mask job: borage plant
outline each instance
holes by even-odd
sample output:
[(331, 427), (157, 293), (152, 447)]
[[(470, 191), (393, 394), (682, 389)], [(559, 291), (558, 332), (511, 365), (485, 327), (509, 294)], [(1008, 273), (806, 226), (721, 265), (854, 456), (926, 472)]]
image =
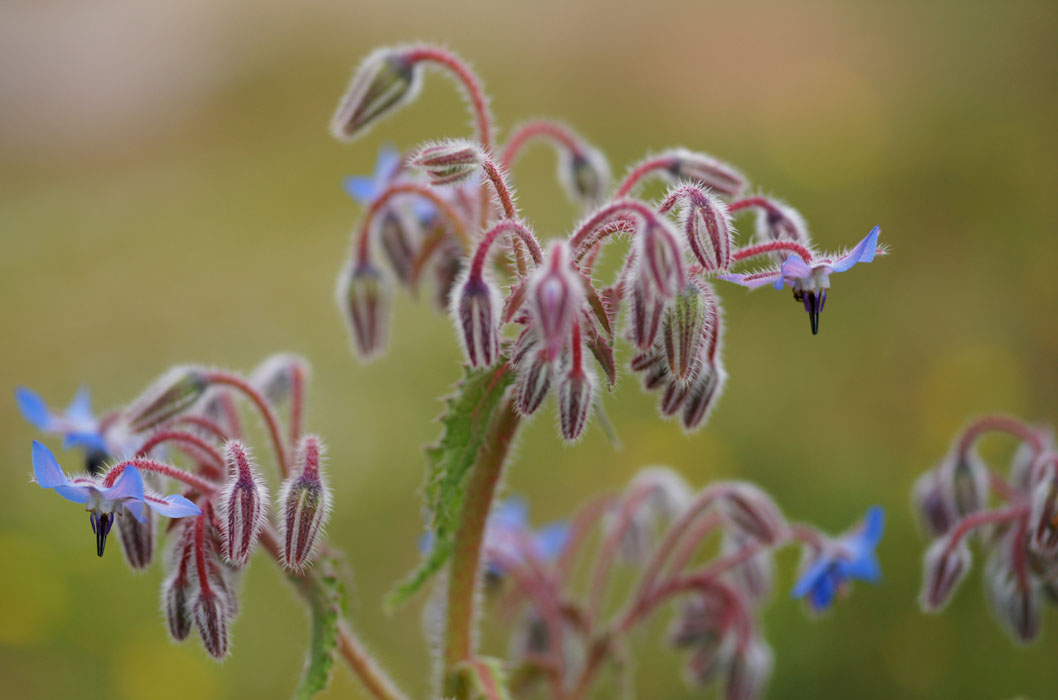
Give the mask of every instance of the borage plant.
[[(428, 451), (426, 494), (429, 519), (421, 563), (386, 599), (390, 608), (404, 602), (443, 570), (427, 608), (428, 635), (438, 651), (437, 693), (450, 698), (498, 698), (539, 694), (566, 699), (587, 697), (606, 668), (624, 683), (632, 629), (677, 602), (672, 642), (689, 650), (688, 677), (698, 683), (721, 679), (727, 698), (760, 696), (772, 662), (757, 614), (771, 587), (772, 551), (789, 543), (803, 547), (801, 571), (792, 594), (821, 611), (854, 579), (873, 581), (880, 575), (874, 553), (883, 529), (882, 511), (875, 507), (846, 535), (831, 538), (810, 526), (788, 522), (770, 497), (751, 483), (718, 483), (695, 494), (670, 469), (644, 469), (621, 494), (597, 496), (566, 521), (533, 531), (520, 501), (495, 506), (508, 453), (520, 427), (555, 390), (562, 439), (570, 443), (581, 437), (593, 412), (601, 416), (599, 371), (611, 391), (617, 382), (619, 338), (631, 345), (629, 364), (648, 390), (660, 391), (660, 412), (691, 431), (704, 425), (727, 380), (722, 358), (723, 318), (713, 280), (791, 288), (817, 333), (832, 275), (881, 254), (877, 227), (853, 248), (839, 254), (816, 253), (802, 217), (787, 205), (760, 195), (746, 196), (747, 179), (734, 168), (702, 153), (677, 148), (643, 160), (611, 191), (605, 157), (568, 127), (545, 120), (522, 125), (497, 151), (487, 101), (475, 75), (458, 57), (432, 46), (409, 46), (377, 50), (359, 67), (331, 125), (336, 136), (347, 141), (418, 94), (425, 67), (438, 67), (456, 78), (470, 102), (477, 138), (430, 143), (404, 155), (384, 148), (373, 176), (348, 178), (347, 191), (367, 207), (337, 289), (357, 353), (366, 360), (384, 349), (391, 278), (415, 292), (428, 269), (435, 276), (437, 304), (451, 313), (469, 366), (444, 406), (442, 437)], [(148, 566), (155, 550), (154, 513), (169, 518), (163, 601), (171, 635), (183, 640), (195, 625), (211, 655), (224, 658), (238, 601), (238, 577), (259, 540), (309, 604), (313, 627), (308, 662), (296, 695), (306, 698), (325, 685), (336, 648), (375, 698), (405, 697), (362, 647), (347, 621), (341, 559), (320, 534), (332, 499), (323, 474), (321, 440), (302, 433), (307, 364), (283, 354), (267, 361), (249, 377), (202, 367), (176, 367), (127, 406), (96, 419), (83, 392), (66, 413), (52, 413), (36, 395), (20, 389), (18, 403), (31, 423), (86, 450), (87, 475), (68, 477), (44, 445), (33, 444), (36, 483), (88, 508), (99, 555), (116, 520), (127, 559), (135, 569)], [(540, 139), (559, 150), (559, 179), (587, 213), (566, 238), (543, 245), (517, 210), (508, 172), (523, 148)], [(502, 661), (479, 652), (477, 634), (482, 589), (499, 595), (503, 610), (518, 616), (510, 657)], [(256, 410), (267, 430), (278, 496), (272, 508), (262, 470), (246, 443), (239, 398)], [(632, 241), (608, 286), (595, 278), (603, 246), (618, 236)], [(756, 242), (737, 247), (732, 217), (756, 210)], [(635, 197), (638, 186), (656, 176), (673, 185), (659, 203)], [(621, 562), (639, 570), (620, 602)], [(756, 272), (735, 269), (753, 259), (770, 265)], [(166, 483), (182, 493), (154, 496)]]

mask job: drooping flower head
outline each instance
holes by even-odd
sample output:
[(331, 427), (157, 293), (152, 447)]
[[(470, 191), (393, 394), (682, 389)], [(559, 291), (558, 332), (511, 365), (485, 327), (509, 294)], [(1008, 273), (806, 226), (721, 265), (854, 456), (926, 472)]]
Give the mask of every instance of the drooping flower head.
[(884, 531), (884, 511), (879, 505), (869, 509), (862, 523), (853, 531), (841, 538), (825, 543), (821, 551), (800, 576), (792, 591), (793, 598), (805, 598), (813, 611), (821, 611), (830, 606), (838, 592), (853, 578), (875, 583), (882, 575), (874, 552)]
[(92, 413), (90, 391), (83, 386), (63, 413), (52, 411), (38, 394), (23, 387), (18, 387), (15, 392), (16, 402), (24, 418), (43, 433), (60, 435), (64, 437), (63, 448), (68, 449), (75, 446), (83, 448), (86, 453), (107, 451), (100, 423)]

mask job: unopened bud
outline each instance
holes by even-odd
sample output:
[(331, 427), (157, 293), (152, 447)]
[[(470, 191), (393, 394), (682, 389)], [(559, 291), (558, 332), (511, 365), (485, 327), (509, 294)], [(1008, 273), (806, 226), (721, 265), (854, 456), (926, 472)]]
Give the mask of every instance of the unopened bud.
[(700, 366), (700, 353), (707, 330), (706, 326), (710, 313), (710, 301), (696, 283), (690, 283), (683, 288), (667, 306), (662, 324), (662, 341), (669, 370), (673, 378), (678, 381), (686, 381), (692, 378), (692, 374)]
[(963, 537), (955, 546), (951, 546), (951, 538), (941, 537), (933, 542), (924, 555), (924, 573), (923, 586), (919, 600), (921, 607), (928, 612), (937, 612), (943, 608), (951, 598), (955, 590), (967, 574), (971, 566), (971, 554)]
[(610, 175), (609, 167), (605, 158), (599, 150), (586, 148), (576, 151), (564, 150), (559, 161), (558, 177), (571, 199), (588, 207), (597, 205), (603, 201), (609, 187)]
[(677, 180), (691, 180), (699, 182), (709, 188), (730, 196), (737, 196), (744, 190), (747, 184), (746, 178), (735, 168), (706, 154), (683, 149), (679, 149), (672, 154), (675, 162), (672, 168), (672, 177)]
[(913, 488), (912, 497), (914, 509), (919, 516), (922, 528), (931, 537), (938, 537), (946, 533), (950, 528), (954, 521), (948, 509), (944, 495), (939, 483), (937, 471), (932, 469), (922, 474), (917, 480)]
[(639, 245), (638, 272), (659, 295), (666, 299), (671, 297), (682, 287), (683, 275), (679, 238), (672, 230), (667, 220), (663, 219), (659, 222), (648, 225), (638, 233)]
[(156, 426), (191, 408), (207, 389), (208, 381), (205, 373), (199, 367), (185, 366), (178, 366), (170, 369), (157, 380), (131, 405), (126, 414), (129, 428), (134, 432), (141, 432)]
[(1053, 558), (1058, 552), (1058, 475), (1053, 475), (1049, 478), (1042, 479), (1033, 487), (1029, 523), (1029, 543), (1034, 551), (1048, 558)]
[(985, 588), (992, 612), (1003, 628), (1007, 630), (1016, 642), (1024, 644), (1034, 641), (1039, 636), (1041, 609), (1041, 588), (1036, 578), (1025, 570), (1020, 577), (1012, 563), (1010, 553), (1011, 537), (1002, 539), (999, 548), (993, 551), (986, 564), (984, 574)]
[(180, 524), (172, 534), (164, 560), (166, 575), (162, 585), (162, 606), (165, 613), (169, 632), (175, 641), (182, 641), (189, 635), (192, 623), (191, 614), (191, 602), (194, 595), (194, 588), (192, 579), (193, 565), (193, 526)]
[(343, 316), (346, 320), (358, 354), (362, 360), (371, 359), (383, 349), (385, 342), (385, 336), (388, 307), (388, 286), (384, 277), (379, 269), (369, 262), (364, 260), (350, 264), (338, 280), (337, 299)]
[(371, 123), (385, 114), (413, 100), (417, 94), (421, 83), (420, 72), (401, 49), (383, 48), (371, 53), (358, 68), (331, 122), (331, 133), (339, 140), (350, 141), (362, 133)]
[[(737, 589), (744, 592), (751, 601), (758, 602), (766, 600), (771, 594), (774, 575), (773, 557), (770, 550), (766, 549), (761, 550), (730, 570), (729, 574)], [(745, 537), (737, 535), (724, 537), (722, 551), (725, 556), (735, 556), (745, 548), (756, 546), (755, 542)]]
[(467, 276), (463, 282), (458, 285), (453, 295), (453, 317), (467, 357), (472, 367), (487, 367), (495, 362), (499, 353), (499, 314), (501, 308), (499, 294), (493, 285), (481, 276), (475, 277)]
[(219, 507), (224, 527), (224, 554), (227, 561), (237, 567), (245, 564), (256, 539), (264, 517), (264, 504), (267, 500), (267, 490), (258, 470), (252, 461), (244, 444), (236, 440), (230, 440), (225, 447), (225, 459), (228, 477), (220, 498)]
[(249, 382), (271, 402), (278, 404), (285, 400), (290, 396), (297, 377), (300, 376), (301, 381), (305, 381), (309, 373), (309, 365), (307, 360), (299, 355), (289, 354), (276, 354), (267, 358), (252, 371)]
[(458, 244), (453, 242), (450, 246), (442, 242), (441, 247), (436, 255), (437, 261), (434, 267), (434, 272), (436, 284), (435, 303), (439, 309), (446, 310), (450, 308), (450, 301), (454, 290), (464, 268), (464, 262), (461, 249)]
[(518, 365), (517, 407), (520, 413), (527, 416), (535, 412), (546, 397), (550, 389), (553, 371), (553, 362), (549, 361), (543, 349), (535, 348), (529, 351)]
[[(756, 238), (762, 242), (782, 240), (791, 241), (808, 247), (811, 243), (810, 236), (805, 221), (798, 211), (782, 203), (773, 202), (771, 207), (762, 209), (758, 215), (756, 222)], [(777, 252), (770, 254), (774, 263), (781, 266), (789, 253)]]
[(703, 197), (697, 199), (682, 211), (682, 223), (689, 247), (706, 272), (724, 271), (730, 268), (732, 251), (731, 241), (732, 235), (730, 218), (725, 204), (708, 193), (704, 193)]
[(199, 589), (192, 605), (192, 616), (206, 650), (216, 659), (224, 659), (228, 653), (228, 615), (224, 600), (216, 591)]
[(139, 570), (146, 569), (152, 561), (154, 545), (154, 533), (153, 512), (145, 507), (143, 511), (144, 520), (142, 523), (130, 516), (124, 516), (118, 519), (118, 527), (123, 550), (127, 562), (134, 569)]
[(704, 365), (695, 381), (688, 389), (688, 394), (683, 406), (682, 423), (685, 430), (690, 431), (696, 430), (705, 424), (712, 409), (721, 395), (727, 376), (723, 366), (717, 361), (712, 365)]
[(959, 518), (964, 517), (980, 510), (986, 505), (988, 494), (988, 469), (974, 451), (963, 455), (951, 454), (938, 469), (938, 477), (949, 511)]
[(692, 599), (684, 605), (669, 630), (669, 643), (678, 648), (686, 648), (706, 643), (721, 637), (725, 620), (726, 606), (720, 596), (704, 595)]
[(432, 185), (438, 186), (458, 183), (472, 176), (480, 168), (482, 155), (479, 146), (464, 140), (453, 140), (427, 146), (421, 149), (412, 161), (414, 165), (424, 170)]
[(761, 639), (753, 637), (743, 650), (735, 654), (729, 667), (724, 692), (724, 700), (754, 700), (762, 696), (764, 688), (771, 674), (773, 663), (773, 655), (769, 646)]
[(586, 426), (593, 402), (597, 383), (593, 370), (585, 366), (573, 368), (563, 374), (558, 386), (560, 430), (564, 439), (571, 442), (578, 439)]
[(642, 275), (637, 275), (631, 286), (630, 311), (629, 317), (631, 325), (630, 331), (631, 339), (641, 351), (646, 351), (653, 346), (659, 331), (665, 307), (664, 301), (656, 292)]
[(300, 442), (294, 473), (283, 482), (279, 497), (279, 511), (282, 515), (283, 563), (288, 569), (299, 570), (310, 560), (321, 528), (329, 510), (329, 492), (321, 472), (322, 447), (317, 436), (304, 436)]
[(665, 388), (659, 403), (659, 410), (663, 416), (672, 416), (678, 413), (683, 406), (689, 393), (689, 389), (686, 383), (670, 379), (664, 384)]
[(554, 360), (569, 334), (572, 323), (576, 320), (583, 296), (580, 280), (570, 268), (568, 247), (563, 243), (557, 243), (550, 249), (547, 260), (535, 271), (530, 283), (529, 300), (549, 358)]
[(754, 538), (765, 544), (771, 544), (776, 542), (785, 529), (785, 520), (771, 497), (754, 485), (744, 482), (736, 482), (727, 485), (723, 490), (723, 496), (721, 501), (722, 511), (727, 521), (736, 532), (746, 537)]
[(412, 270), (417, 252), (413, 225), (408, 221), (407, 217), (398, 211), (388, 210), (381, 218), (379, 225), (379, 239), (383, 250), (392, 267), (397, 278), (401, 282), (407, 284), (411, 277)]

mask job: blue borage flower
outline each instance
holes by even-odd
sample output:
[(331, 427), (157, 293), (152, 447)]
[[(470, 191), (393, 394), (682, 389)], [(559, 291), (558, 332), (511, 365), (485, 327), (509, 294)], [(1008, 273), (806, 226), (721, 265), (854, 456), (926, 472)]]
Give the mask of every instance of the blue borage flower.
[(788, 285), (792, 287), (795, 299), (802, 302), (811, 319), (813, 334), (818, 332), (819, 315), (825, 304), (830, 283), (829, 275), (846, 271), (858, 263), (871, 263), (876, 254), (884, 254), (886, 249), (877, 247), (881, 228), (876, 226), (853, 249), (834, 255), (825, 255), (806, 260), (797, 254), (789, 255), (779, 268), (750, 273), (731, 273), (719, 275), (720, 279), (751, 288), (759, 287), (771, 283), (777, 291)]
[(185, 497), (176, 494), (161, 498), (146, 493), (139, 470), (128, 464), (113, 485), (106, 486), (103, 479), (98, 477), (79, 476), (69, 477), (61, 468), (50, 450), (38, 441), (34, 441), (32, 451), (34, 479), (42, 488), (55, 490), (60, 496), (72, 502), (85, 505), (97, 542), (97, 554), (102, 557), (106, 540), (116, 516), (126, 510), (139, 522), (146, 522), (144, 506), (165, 517), (174, 518), (201, 515), (201, 510)]
[(860, 526), (854, 531), (839, 539), (826, 544), (818, 556), (807, 568), (797, 581), (792, 591), (794, 598), (806, 598), (813, 611), (820, 611), (829, 607), (838, 591), (853, 578), (874, 583), (882, 576), (874, 551), (882, 536), (884, 528), (884, 511), (879, 505), (870, 508)]
[[(370, 206), (396, 178), (401, 171), (401, 160), (399, 151), (390, 144), (380, 147), (374, 173), (368, 176), (348, 176), (343, 180), (344, 189), (355, 201), (364, 206)], [(428, 222), (435, 213), (435, 208), (431, 203), (420, 197), (413, 197), (412, 202), (412, 210), (420, 223)]]
[(51, 411), (44, 400), (36, 393), (23, 387), (18, 387), (15, 392), (16, 402), (24, 418), (43, 433), (62, 435), (64, 439), (63, 446), (65, 450), (75, 446), (83, 448), (87, 452), (97, 451), (102, 453), (107, 451), (99, 422), (92, 413), (90, 393), (87, 388), (81, 388), (65, 412), (59, 413)]

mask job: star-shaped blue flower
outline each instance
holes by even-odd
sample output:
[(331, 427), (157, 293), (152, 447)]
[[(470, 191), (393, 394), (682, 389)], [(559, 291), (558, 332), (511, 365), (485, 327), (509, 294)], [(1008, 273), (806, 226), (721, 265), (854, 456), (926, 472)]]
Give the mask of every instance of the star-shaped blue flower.
[[(373, 175), (365, 176), (347, 176), (343, 182), (345, 191), (356, 201), (365, 207), (371, 205), (394, 180), (399, 174), (401, 167), (400, 153), (391, 145), (386, 144), (380, 148)], [(430, 220), (436, 211), (433, 204), (421, 197), (413, 197), (412, 210), (419, 222), (424, 224)]]
[(51, 411), (40, 396), (26, 388), (18, 387), (15, 393), (17, 404), (24, 418), (43, 433), (63, 435), (64, 450), (76, 446), (83, 448), (87, 452), (107, 452), (106, 446), (99, 424), (92, 411), (90, 394), (88, 388), (81, 388), (65, 412), (59, 413)]
[(856, 530), (841, 538), (828, 544), (814, 562), (808, 567), (795, 584), (791, 594), (796, 598), (806, 598), (813, 611), (821, 611), (830, 606), (839, 590), (853, 578), (875, 583), (880, 577), (881, 572), (874, 552), (882, 536), (884, 528), (884, 511), (879, 505), (869, 509), (862, 523)]

